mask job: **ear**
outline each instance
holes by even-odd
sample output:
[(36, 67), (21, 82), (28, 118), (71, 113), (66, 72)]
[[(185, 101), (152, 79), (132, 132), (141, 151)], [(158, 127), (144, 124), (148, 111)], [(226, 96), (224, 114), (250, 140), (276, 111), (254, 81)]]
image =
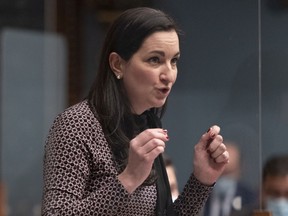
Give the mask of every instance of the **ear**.
[(122, 77), (123, 74), (122, 69), (122, 65), (124, 60), (115, 52), (111, 52), (113, 53), (110, 53), (109, 58), (109, 62), (111, 70), (113, 71), (116, 77)]

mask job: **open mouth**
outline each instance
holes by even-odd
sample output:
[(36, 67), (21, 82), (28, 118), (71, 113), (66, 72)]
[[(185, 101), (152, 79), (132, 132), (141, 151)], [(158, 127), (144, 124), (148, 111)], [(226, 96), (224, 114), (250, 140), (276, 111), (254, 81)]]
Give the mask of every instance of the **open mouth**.
[(160, 91), (164, 94), (168, 94), (170, 90), (168, 87), (166, 88), (161, 88)]

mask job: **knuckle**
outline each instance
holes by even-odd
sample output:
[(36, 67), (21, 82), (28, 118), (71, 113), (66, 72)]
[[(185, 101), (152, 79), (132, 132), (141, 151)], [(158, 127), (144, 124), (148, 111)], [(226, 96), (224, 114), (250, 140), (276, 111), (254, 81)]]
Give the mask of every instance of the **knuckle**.
[(142, 161), (146, 163), (150, 162), (151, 159), (150, 158), (148, 155), (143, 155), (142, 157)]
[(216, 141), (223, 142), (223, 138), (221, 134), (220, 136), (219, 133), (216, 138), (218, 140)]
[(129, 148), (132, 149), (137, 148), (135, 147), (137, 142), (133, 139), (133, 140), (130, 141)]
[(153, 130), (152, 129), (149, 129), (145, 130), (146, 135), (148, 136), (152, 136), (153, 134)]
[(164, 147), (162, 146), (158, 146), (156, 149), (157, 155), (164, 152)]
[(216, 151), (216, 146), (211, 143), (209, 147), (209, 151), (212, 152)]
[(227, 151), (227, 148), (225, 144), (221, 143), (220, 146), (219, 146), (222, 151)]
[(207, 135), (205, 134), (207, 133), (203, 134), (201, 137), (201, 140), (204, 140)]
[(154, 147), (156, 147), (158, 144), (158, 140), (157, 139), (153, 139), (152, 138), (151, 143), (153, 146)]
[(228, 151), (226, 151), (223, 153), (224, 159), (228, 161), (230, 156)]

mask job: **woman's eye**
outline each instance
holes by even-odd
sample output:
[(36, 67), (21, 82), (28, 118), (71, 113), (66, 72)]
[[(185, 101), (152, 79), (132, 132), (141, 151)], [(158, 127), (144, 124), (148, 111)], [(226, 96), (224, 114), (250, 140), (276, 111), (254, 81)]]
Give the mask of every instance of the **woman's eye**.
[(172, 66), (173, 65), (176, 65), (179, 59), (177, 58), (173, 58), (171, 61)]
[(155, 64), (160, 63), (160, 59), (157, 57), (153, 57), (148, 60), (148, 61), (153, 64)]

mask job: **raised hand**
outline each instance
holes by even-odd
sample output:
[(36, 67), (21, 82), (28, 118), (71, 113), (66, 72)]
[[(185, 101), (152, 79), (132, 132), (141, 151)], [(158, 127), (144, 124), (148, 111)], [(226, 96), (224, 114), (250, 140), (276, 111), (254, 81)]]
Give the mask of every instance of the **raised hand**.
[(220, 133), (220, 126), (214, 125), (205, 133), (202, 136), (199, 141), (194, 148), (194, 159), (193, 163), (194, 167), (194, 174), (197, 179), (204, 184), (211, 185), (215, 183), (218, 178), (224, 170), (225, 166), (229, 161), (229, 154), (224, 143), (223, 144), (223, 139)]
[(118, 178), (123, 185), (130, 194), (139, 186), (143, 183), (150, 173), (151, 171), (154, 160), (159, 154), (164, 152), (165, 146), (165, 142), (169, 140), (169, 138), (167, 134), (167, 130), (164, 130), (160, 128), (156, 128), (152, 129), (147, 129), (139, 134), (133, 139), (130, 142), (129, 154), (127, 166), (122, 173), (118, 175)]

